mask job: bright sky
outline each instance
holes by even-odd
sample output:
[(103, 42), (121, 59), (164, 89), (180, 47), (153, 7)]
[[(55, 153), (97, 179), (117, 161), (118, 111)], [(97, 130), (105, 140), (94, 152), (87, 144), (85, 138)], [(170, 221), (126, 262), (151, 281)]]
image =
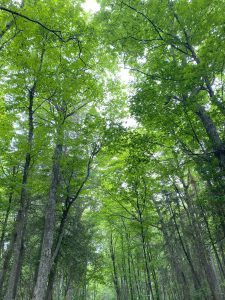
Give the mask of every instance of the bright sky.
[(100, 5), (94, 0), (85, 0), (87, 1), (83, 4), (82, 5), (83, 9), (88, 12), (93, 13), (97, 12), (100, 8)]
[(138, 126), (138, 124), (136, 120), (131, 116), (129, 117), (128, 117), (122, 120), (122, 123), (124, 127), (129, 128), (137, 128)]
[(134, 78), (130, 73), (129, 69), (127, 69), (122, 66), (121, 67), (119, 74), (120, 77), (122, 82), (127, 85), (133, 80), (134, 80)]

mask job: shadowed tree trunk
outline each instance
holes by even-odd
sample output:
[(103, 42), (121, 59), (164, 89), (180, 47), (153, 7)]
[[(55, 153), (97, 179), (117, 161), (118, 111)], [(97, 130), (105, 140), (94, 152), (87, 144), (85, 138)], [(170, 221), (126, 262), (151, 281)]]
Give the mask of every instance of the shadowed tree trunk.
[(22, 264), (22, 260), (24, 248), (24, 238), (26, 227), (28, 207), (29, 205), (29, 194), (27, 188), (27, 184), (29, 175), (31, 160), (31, 154), (33, 143), (33, 134), (34, 129), (33, 118), (33, 103), (34, 97), (37, 81), (35, 81), (32, 87), (29, 91), (29, 109), (28, 107), (29, 116), (28, 123), (29, 121), (28, 140), (28, 152), (26, 153), (26, 157), (23, 171), (22, 186), (20, 198), (20, 208), (18, 212), (16, 221), (15, 226), (15, 242), (13, 247), (12, 256), (12, 264), (6, 293), (3, 300), (11, 300), (15, 298), (16, 294), (17, 286), (21, 270)]
[(110, 249), (111, 259), (113, 267), (113, 280), (115, 288), (117, 299), (118, 300), (122, 300), (121, 298), (121, 294), (120, 289), (118, 276), (116, 264), (115, 249), (113, 243), (113, 238), (111, 233), (110, 240)]
[(50, 190), (49, 193), (49, 198), (48, 203), (46, 209), (45, 218), (44, 233), (42, 242), (41, 253), (38, 271), (37, 277), (32, 300), (44, 300), (45, 296), (45, 293), (47, 285), (48, 278), (51, 268), (52, 251), (54, 231), (55, 227), (55, 210), (57, 193), (57, 189), (59, 182), (60, 166), (60, 162), (62, 154), (62, 132), (60, 132), (58, 138), (61, 142), (55, 146), (55, 150), (54, 151), (52, 169)]
[[(49, 276), (47, 289), (46, 294), (46, 300), (50, 300), (52, 299), (53, 287), (56, 273), (59, 256), (62, 242), (63, 241), (65, 228), (69, 212), (72, 206), (79, 196), (85, 184), (88, 180), (90, 175), (91, 168), (91, 164), (93, 160), (94, 157), (100, 149), (101, 148), (94, 148), (88, 161), (87, 166), (86, 173), (81, 183), (74, 196), (70, 196), (69, 192), (70, 190), (70, 181), (67, 187), (68, 194), (65, 200), (65, 209), (64, 209), (61, 217), (59, 229), (58, 231), (54, 249), (51, 261), (51, 268)], [(70, 179), (72, 178), (73, 174), (73, 169), (72, 172)]]

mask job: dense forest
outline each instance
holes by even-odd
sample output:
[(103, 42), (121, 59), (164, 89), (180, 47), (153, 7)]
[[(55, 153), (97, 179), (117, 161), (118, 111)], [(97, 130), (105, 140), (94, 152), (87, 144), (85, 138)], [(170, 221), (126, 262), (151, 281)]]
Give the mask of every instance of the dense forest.
[(0, 194), (0, 300), (221, 300), (225, 299), (225, 50), (225, 0), (102, 0), (96, 1), (72, 0), (1, 0), (0, 7)]

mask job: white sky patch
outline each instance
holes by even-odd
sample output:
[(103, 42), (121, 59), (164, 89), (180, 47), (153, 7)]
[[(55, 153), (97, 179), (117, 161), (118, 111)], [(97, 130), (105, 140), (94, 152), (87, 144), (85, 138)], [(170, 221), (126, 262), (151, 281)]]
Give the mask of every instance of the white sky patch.
[(94, 13), (100, 10), (100, 5), (94, 0), (86, 0), (82, 5), (82, 7), (86, 12), (90, 13)]
[(215, 78), (215, 79), (212, 86), (213, 89), (220, 89), (222, 87), (223, 83), (219, 78)]
[(138, 127), (138, 124), (136, 120), (134, 119), (136, 118), (134, 118), (130, 116), (131, 117), (124, 118), (122, 121), (123, 126), (126, 128), (134, 128), (134, 129)]
[(15, 0), (11, 1), (14, 2), (12, 3), (19, 7), (21, 6), (22, 2), (22, 0)]
[[(131, 72), (129, 68), (127, 68), (122, 64), (120, 64), (120, 70), (118, 73), (118, 77), (119, 77), (121, 81), (125, 86), (126, 93), (128, 98), (132, 93), (132, 89), (131, 84), (134, 83), (135, 79), (134, 76), (131, 75)], [(129, 129), (134, 129), (138, 127), (138, 122), (132, 116), (128, 116), (123, 119), (122, 120), (122, 124), (125, 128)], [(128, 107), (127, 108), (129, 111)]]
[(127, 85), (134, 80), (134, 77), (130, 74), (130, 70), (122, 67), (121, 68), (118, 74), (122, 82)]

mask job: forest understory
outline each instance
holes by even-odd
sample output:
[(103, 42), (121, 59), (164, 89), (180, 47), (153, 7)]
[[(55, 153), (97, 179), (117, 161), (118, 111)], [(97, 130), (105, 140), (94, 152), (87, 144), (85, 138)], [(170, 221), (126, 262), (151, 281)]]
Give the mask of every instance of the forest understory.
[(225, 56), (225, 0), (97, 0), (0, 0), (0, 256), (0, 300), (225, 300)]

